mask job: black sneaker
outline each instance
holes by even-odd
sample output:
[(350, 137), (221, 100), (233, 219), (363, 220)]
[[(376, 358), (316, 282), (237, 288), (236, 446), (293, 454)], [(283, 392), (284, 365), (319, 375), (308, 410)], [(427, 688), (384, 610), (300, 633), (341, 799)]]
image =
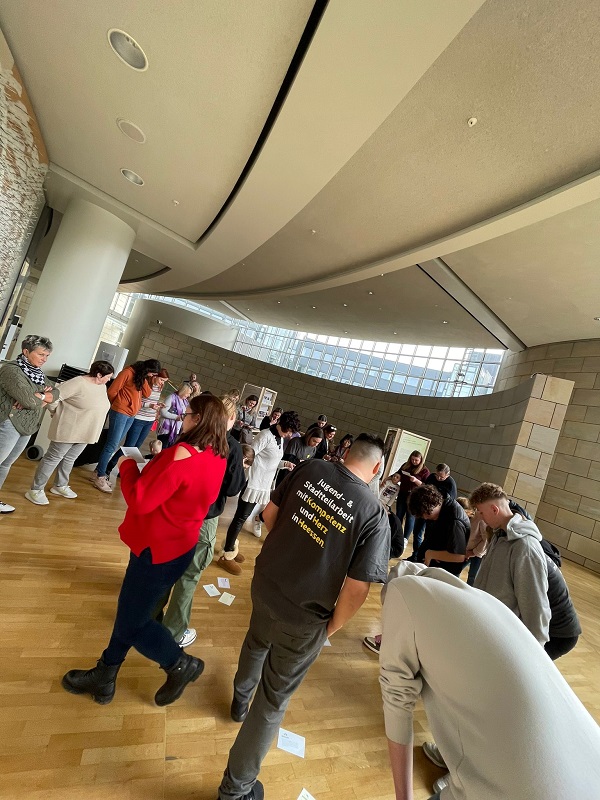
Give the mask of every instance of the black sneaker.
[(381, 634), (374, 637), (365, 637), (363, 640), (363, 645), (373, 652), (379, 655), (381, 643)]

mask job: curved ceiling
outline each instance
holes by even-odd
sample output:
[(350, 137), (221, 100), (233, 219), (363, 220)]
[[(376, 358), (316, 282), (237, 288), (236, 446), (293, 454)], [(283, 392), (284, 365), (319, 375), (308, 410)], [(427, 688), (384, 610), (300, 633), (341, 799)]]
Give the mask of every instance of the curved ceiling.
[[(44, 4), (25, 0), (0, 9), (0, 22), (28, 88), (52, 161), (46, 190), (52, 206), (62, 212), (72, 196), (84, 197), (112, 211), (136, 228), (136, 242), (123, 277), (128, 289), (182, 296), (213, 303), (223, 300), (252, 320), (306, 330), (364, 338), (496, 347), (499, 327), (506, 326), (505, 346), (519, 339), (526, 345), (599, 335), (591, 309), (600, 289), (600, 272), (592, 268), (600, 255), (594, 224), (600, 192), (600, 145), (597, 138), (598, 100), (589, 88), (600, 81), (600, 18), (595, 0), (463, 0), (382, 0), (376, 4), (355, 0), (329, 3), (265, 143), (232, 202), (208, 236), (197, 241), (234, 186), (260, 134), (313, 9), (313, 2), (287, 0), (274, 4), (226, 1), (145, 4), (143, 13), (124, 0), (109, 0), (85, 10), (73, 0)], [(109, 27), (122, 27), (137, 39), (149, 57), (149, 70), (138, 75), (116, 59), (105, 39)], [(440, 257), (474, 293), (468, 302), (447, 283), (442, 290), (418, 265)], [(123, 137), (114, 123), (116, 116), (126, 116), (146, 131), (147, 143), (140, 146)], [(128, 186), (118, 172), (125, 165), (147, 178), (145, 187)], [(567, 253), (573, 254), (568, 271), (563, 268)], [(481, 315), (472, 309), (479, 297)]]

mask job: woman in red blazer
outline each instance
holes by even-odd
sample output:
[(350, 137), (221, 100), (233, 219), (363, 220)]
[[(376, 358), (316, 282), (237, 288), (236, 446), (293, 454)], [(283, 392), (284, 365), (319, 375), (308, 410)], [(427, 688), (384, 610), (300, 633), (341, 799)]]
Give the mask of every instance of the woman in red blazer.
[(114, 695), (117, 673), (131, 646), (157, 663), (167, 672), (167, 680), (154, 697), (157, 705), (167, 705), (179, 697), (188, 683), (197, 679), (204, 669), (204, 662), (187, 654), (178, 646), (169, 631), (153, 618), (156, 606), (186, 570), (193, 556), (200, 528), (208, 509), (217, 497), (225, 473), (228, 450), (226, 434), (226, 411), (220, 399), (211, 395), (202, 395), (192, 400), (182, 423), (182, 431), (177, 443), (154, 458), (140, 472), (136, 461), (122, 457), (119, 461), (122, 492), (128, 507), (125, 518), (119, 529), (122, 541), (132, 550), (121, 589), (112, 636), (96, 667), (90, 670), (71, 670), (62, 678), (62, 685), (68, 691), (77, 694), (89, 693), (100, 704), (110, 703)]

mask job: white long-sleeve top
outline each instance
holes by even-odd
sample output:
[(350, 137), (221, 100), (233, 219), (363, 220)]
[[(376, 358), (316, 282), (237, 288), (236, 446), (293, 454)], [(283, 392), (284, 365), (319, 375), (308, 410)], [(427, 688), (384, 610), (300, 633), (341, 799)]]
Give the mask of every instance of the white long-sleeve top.
[(279, 444), (269, 427), (256, 435), (252, 444), (255, 454), (255, 459), (249, 470), (247, 487), (242, 496), (243, 501), (266, 505), (269, 502), (271, 487), (277, 469), (283, 463), (284, 445), (284, 440), (280, 439)]
[(412, 742), (413, 710), (419, 695), (423, 700), (431, 731), (450, 772), (450, 786), (441, 793), (442, 800), (598, 800), (600, 796), (600, 730), (536, 639), (505, 605), (492, 596), (471, 587), (442, 569), (426, 568), (420, 575), (397, 578), (388, 583), (383, 612), (383, 631), (380, 655), (380, 681), (383, 695), (386, 735), (393, 741), (404, 745)]

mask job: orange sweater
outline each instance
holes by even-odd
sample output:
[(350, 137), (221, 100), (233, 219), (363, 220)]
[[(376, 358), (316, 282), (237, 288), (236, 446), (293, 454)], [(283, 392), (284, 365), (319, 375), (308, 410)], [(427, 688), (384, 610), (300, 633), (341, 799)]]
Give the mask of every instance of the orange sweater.
[(140, 410), (142, 403), (142, 398), (146, 398), (150, 396), (152, 390), (152, 386), (148, 380), (144, 381), (143, 387), (141, 391), (137, 389), (133, 381), (134, 372), (131, 366), (121, 371), (108, 389), (108, 396), (111, 403), (111, 409), (127, 416), (135, 416)]

